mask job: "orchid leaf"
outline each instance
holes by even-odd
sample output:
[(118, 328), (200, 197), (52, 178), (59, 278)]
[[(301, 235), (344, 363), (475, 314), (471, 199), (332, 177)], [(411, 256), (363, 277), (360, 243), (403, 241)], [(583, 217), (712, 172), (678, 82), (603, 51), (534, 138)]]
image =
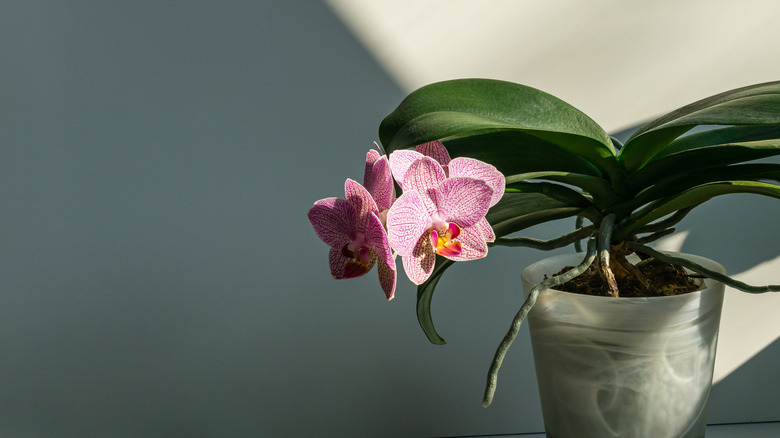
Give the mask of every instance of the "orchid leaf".
[(510, 186), (516, 183), (531, 180), (545, 180), (557, 182), (580, 188), (592, 197), (592, 201), (601, 209), (618, 202), (617, 194), (615, 194), (607, 181), (601, 178), (592, 176), (566, 172), (545, 171), (543, 172), (531, 172), (520, 174), (510, 175), (506, 175), (506, 185)]
[(569, 205), (585, 208), (591, 207), (593, 205), (591, 201), (580, 192), (571, 188), (559, 184), (547, 182), (533, 182), (521, 181), (506, 187), (506, 192), (513, 193), (540, 193)]
[(727, 182), (732, 180), (745, 181), (780, 181), (780, 164), (768, 163), (752, 163), (720, 167), (703, 170), (661, 180), (655, 185), (641, 193), (627, 204), (634, 207), (638, 207), (655, 200), (676, 194), (700, 185), (718, 182)]
[(447, 137), (441, 140), (452, 157), (464, 156), (487, 162), (495, 166), (498, 170), (507, 175), (537, 171), (555, 171), (568, 172), (598, 177), (602, 177), (602, 172), (586, 159), (545, 140), (517, 130), (499, 130), (475, 135), (471, 132)]
[(616, 231), (614, 241), (624, 240), (636, 230), (649, 223), (680, 210), (698, 205), (716, 196), (738, 193), (749, 193), (762, 195), (780, 199), (780, 185), (753, 181), (719, 181), (713, 183), (703, 184), (689, 189), (679, 194), (653, 202), (631, 216), (628, 223)]
[(651, 162), (666, 156), (677, 153), (707, 146), (718, 146), (751, 142), (757, 142), (763, 140), (775, 140), (780, 139), (780, 126), (774, 125), (767, 126), (731, 126), (724, 128), (712, 129), (680, 137), (673, 141), (660, 152), (652, 158)]
[(628, 173), (633, 173), (642, 167), (680, 135), (699, 125), (743, 125), (764, 126), (780, 124), (780, 81), (745, 87), (719, 94), (690, 104), (648, 123), (631, 136), (619, 153), (619, 160)]
[[(562, 100), (534, 88), (508, 82), (483, 79), (464, 79), (436, 83), (423, 87), (412, 93), (381, 123), (379, 130), (380, 139), (389, 152), (436, 140), (451, 138), (477, 137), (498, 132), (519, 133), (518, 139), (526, 139), (530, 135), (583, 158), (604, 173), (610, 175), (610, 180), (617, 180), (622, 174), (615, 157), (616, 153), (611, 141), (602, 128), (586, 115)], [(492, 148), (478, 159), (497, 165), (501, 160), (498, 156), (507, 155), (499, 151), (494, 160), (490, 155), (496, 153)]]
[(447, 344), (446, 342), (437, 332), (434, 326), (431, 311), (431, 301), (436, 287), (443, 274), (451, 265), (455, 263), (454, 261), (437, 256), (434, 270), (428, 280), (417, 287), (417, 315), (418, 321), (422, 329), (431, 343), (439, 345)]
[(543, 222), (575, 216), (586, 210), (585, 208), (568, 204), (551, 198), (541, 193), (506, 193), (501, 201), (490, 209), (486, 217), (492, 226), (496, 237), (502, 237)]
[(638, 190), (670, 177), (676, 177), (684, 173), (701, 170), (722, 168), (731, 164), (740, 163), (773, 156), (780, 155), (780, 139), (765, 140), (739, 143), (714, 145), (688, 149), (658, 158), (655, 158), (631, 177), (632, 185)]

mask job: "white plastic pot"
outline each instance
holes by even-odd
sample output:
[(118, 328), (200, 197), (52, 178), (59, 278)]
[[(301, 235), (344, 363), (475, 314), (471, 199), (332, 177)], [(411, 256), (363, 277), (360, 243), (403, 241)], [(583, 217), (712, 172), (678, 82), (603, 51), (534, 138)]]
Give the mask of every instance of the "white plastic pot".
[[(616, 298), (583, 295), (554, 290), (542, 290), (528, 320), (547, 438), (630, 438), (704, 437), (724, 289), (721, 283), (706, 278), (703, 290), (678, 296), (643, 298)], [(522, 274), (525, 295), (547, 275), (552, 276), (565, 266), (577, 266), (583, 257), (580, 253), (542, 260), (526, 268)], [(678, 254), (716, 271), (725, 272), (719, 264), (697, 256)]]

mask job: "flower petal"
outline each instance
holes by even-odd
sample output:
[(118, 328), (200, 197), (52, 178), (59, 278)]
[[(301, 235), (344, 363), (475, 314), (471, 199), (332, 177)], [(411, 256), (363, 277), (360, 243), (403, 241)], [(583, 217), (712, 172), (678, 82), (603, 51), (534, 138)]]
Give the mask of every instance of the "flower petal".
[(386, 264), (382, 259), (379, 259), (377, 265), (378, 274), (380, 285), (388, 300), (393, 299), (397, 280), (397, 272), (394, 266), (392, 268)]
[(365, 240), (369, 247), (383, 263), (393, 270), (395, 270), (395, 260), (392, 253), (387, 234), (383, 226), (379, 217), (375, 214), (371, 214), (368, 219), (365, 236)]
[(357, 216), (356, 221), (356, 232), (365, 232), (366, 223), (370, 214), (379, 212), (377, 205), (370, 193), (361, 185), (352, 179), (345, 180), (345, 195), (348, 202), (353, 205)]
[(389, 164), (392, 170), (392, 174), (399, 186), (403, 189), (405, 188), (404, 179), (406, 173), (410, 165), (415, 161), (423, 157), (422, 153), (410, 150), (398, 150), (391, 153), (389, 157)]
[(414, 190), (410, 190), (403, 193), (395, 202), (388, 212), (387, 218), (388, 240), (392, 248), (401, 256), (410, 255), (413, 251), (418, 242), (418, 240), (430, 227), (432, 222), (430, 215), (426, 209), (422, 199), (424, 197)]
[(434, 159), (438, 162), (444, 167), (448, 166), (451, 160), (450, 156), (448, 152), (444, 146), (440, 141), (437, 140), (435, 141), (419, 145), (414, 149), (418, 152), (426, 156), (428, 156)]
[(341, 250), (335, 248), (331, 248), (329, 254), (329, 262), (331, 274), (334, 279), (344, 279), (344, 269), (346, 264), (349, 259), (343, 254)]
[(429, 240), (428, 235), (422, 235), (418, 240), (413, 251), (410, 255), (402, 257), (404, 269), (408, 277), (414, 284), (418, 285), (426, 281), (432, 273), (435, 262), (435, 254)]
[(367, 153), (366, 158), (366, 164), (364, 176), (364, 180), (367, 178), (374, 163), (379, 159), (381, 155), (378, 150), (374, 149), (370, 149)]
[(485, 217), (478, 222), (475, 226), (481, 233), (486, 243), (487, 242), (494, 242), (496, 238), (494, 231), (489, 223)]
[(366, 163), (366, 167), (364, 177), (364, 185), (376, 202), (378, 209), (381, 211), (389, 208), (392, 204), (395, 193), (391, 170), (386, 156), (379, 157), (377, 150), (372, 150), (367, 154)]
[(352, 204), (345, 199), (331, 198), (327, 198), (315, 202), (314, 206), (310, 209), (307, 215), (310, 222), (315, 232), (322, 241), (332, 248), (339, 250), (346, 244), (352, 241), (356, 236), (356, 222), (358, 217)]
[(487, 256), (488, 248), (481, 231), (476, 227), (462, 228), (461, 233), (457, 240), (461, 243), (461, 253), (453, 256), (442, 254), (447, 258), (456, 261), (465, 261), (479, 259)]
[(472, 178), (462, 177), (451, 177), (442, 182), (436, 191), (434, 196), (438, 212), (441, 218), (448, 222), (454, 222), (462, 228), (473, 226), (486, 215), (493, 191), (484, 181)]
[(434, 199), (436, 191), (441, 183), (447, 179), (443, 169), (440, 164), (430, 157), (422, 157), (411, 164), (408, 169), (405, 176), (405, 190), (414, 190), (418, 192), (422, 195), (422, 200), (429, 214), (432, 215), (438, 211)]
[(456, 177), (464, 176), (484, 180), (493, 190), (493, 194), (490, 203), (491, 207), (497, 203), (503, 195), (505, 190), (505, 176), (493, 166), (489, 164), (475, 159), (463, 157), (458, 157), (450, 162), (449, 167), (449, 177)]

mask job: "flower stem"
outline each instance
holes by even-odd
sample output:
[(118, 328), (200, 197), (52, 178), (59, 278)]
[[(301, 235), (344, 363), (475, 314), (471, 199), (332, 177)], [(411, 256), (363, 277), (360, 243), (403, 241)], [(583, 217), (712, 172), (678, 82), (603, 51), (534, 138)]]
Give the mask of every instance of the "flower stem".
[(584, 272), (595, 261), (596, 251), (595, 239), (591, 238), (588, 242), (586, 255), (582, 262), (577, 266), (566, 272), (560, 275), (547, 278), (533, 288), (529, 293), (527, 298), (515, 316), (509, 330), (498, 347), (490, 367), (488, 374), (486, 387), (483, 399), (482, 406), (486, 408), (491, 404), (497, 387), (498, 373), (504, 358), (511, 345), (516, 338), (522, 323), (536, 302), (538, 296), (541, 291), (555, 287), (572, 279)]

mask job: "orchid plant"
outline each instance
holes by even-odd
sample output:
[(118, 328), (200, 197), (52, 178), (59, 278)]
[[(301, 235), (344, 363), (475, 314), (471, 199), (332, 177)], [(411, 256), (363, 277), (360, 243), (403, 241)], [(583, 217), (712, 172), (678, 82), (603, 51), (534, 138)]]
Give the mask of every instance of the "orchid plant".
[[(430, 310), (432, 295), (441, 276), (454, 262), (485, 258), (491, 244), (548, 250), (573, 245), (582, 253), (582, 240), (588, 243), (582, 263), (561, 275), (550, 277), (534, 288), (518, 311), (491, 364), (483, 405), (492, 403), (499, 367), (521, 324), (542, 290), (561, 285), (595, 265), (608, 285), (607, 295), (620, 297), (616, 278), (634, 276), (649, 289), (653, 287), (626, 257), (633, 253), (681, 266), (749, 293), (780, 291), (780, 285), (751, 286), (682, 258), (655, 250), (647, 244), (674, 231), (674, 227), (696, 206), (716, 196), (746, 192), (780, 199), (780, 164), (756, 161), (780, 154), (780, 82), (760, 84), (725, 92), (683, 107), (643, 125), (623, 144), (611, 137), (588, 116), (556, 97), (527, 86), (495, 80), (465, 79), (431, 84), (411, 93), (379, 126), (379, 136), (388, 156), (372, 149), (367, 155), (363, 185), (348, 179), (345, 185), (345, 199), (329, 198), (317, 201), (307, 215), (318, 236), (330, 247), (330, 269), (334, 279), (361, 277), (377, 264), (380, 284), (388, 300), (394, 296), (397, 276), (395, 257), (400, 254), (405, 273), (417, 287), (417, 319), (431, 343), (444, 344), (433, 324)], [(575, 217), (574, 231), (549, 241), (517, 236), (518, 232), (536, 224)], [(396, 187), (403, 192), (396, 199)]]

